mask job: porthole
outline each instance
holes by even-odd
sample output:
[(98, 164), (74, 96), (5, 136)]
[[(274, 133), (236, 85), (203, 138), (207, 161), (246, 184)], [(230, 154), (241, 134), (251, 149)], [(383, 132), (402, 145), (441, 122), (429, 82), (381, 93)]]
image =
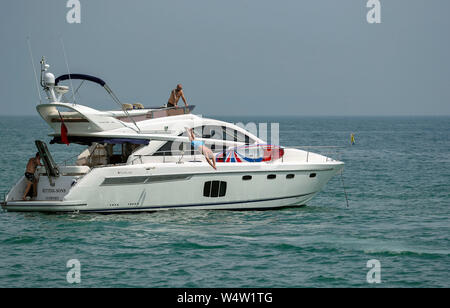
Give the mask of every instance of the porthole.
[(286, 177), (288, 179), (293, 179), (295, 176), (295, 174), (287, 174)]
[(316, 173), (312, 173), (308, 176), (311, 178), (315, 178), (316, 177)]
[(246, 175), (242, 177), (242, 180), (247, 181), (252, 179), (252, 176), (250, 175)]
[(269, 174), (267, 177), (267, 179), (273, 180), (271, 179), (276, 179), (276, 175), (274, 174)]

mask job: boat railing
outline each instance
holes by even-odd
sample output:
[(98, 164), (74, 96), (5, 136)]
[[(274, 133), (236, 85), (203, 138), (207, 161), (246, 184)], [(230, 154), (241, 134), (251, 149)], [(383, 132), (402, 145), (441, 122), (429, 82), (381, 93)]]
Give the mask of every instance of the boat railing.
[(342, 152), (342, 150), (345, 148), (341, 146), (289, 146), (285, 148), (288, 148), (302, 150), (306, 152), (306, 162), (309, 162), (310, 157), (310, 153), (318, 154), (322, 155), (326, 157), (326, 161), (341, 160)]
[(78, 158), (80, 154), (76, 154), (76, 155), (70, 157), (66, 159), (65, 160), (58, 163), (56, 164), (59, 166), (67, 166), (68, 163), (73, 161), (73, 160)]
[[(157, 151), (151, 154), (134, 154), (135, 157), (131, 163), (131, 164), (135, 164), (136, 159), (141, 165), (143, 162), (142, 157), (162, 157), (162, 162), (164, 163), (171, 162), (175, 161), (173, 160), (168, 161), (170, 157), (174, 158), (178, 163), (182, 163), (184, 158), (187, 157), (195, 162), (197, 161), (197, 156), (204, 156), (199, 150), (194, 150), (188, 149), (186, 150), (180, 150), (172, 151), (174, 150), (162, 151)], [(223, 153), (223, 150), (219, 151), (211, 151), (215, 154)]]
[[(177, 150), (159, 151), (149, 154), (133, 154), (134, 158), (131, 162), (131, 164), (140, 164), (144, 163), (143, 158), (146, 157), (162, 157), (162, 162), (165, 163), (174, 162), (181, 163), (185, 161), (200, 162), (197, 156), (202, 157), (204, 156), (199, 150), (189, 149), (184, 150)], [(345, 148), (341, 146), (289, 146), (283, 148), (288, 149), (295, 149), (302, 150), (306, 152), (305, 162), (310, 162), (311, 153), (323, 155), (326, 157), (326, 161), (341, 160), (342, 150)], [(80, 155), (78, 154), (58, 163), (59, 166), (67, 166), (67, 163), (72, 160), (77, 158)], [(126, 165), (126, 162), (121, 164), (111, 164), (92, 166), (94, 168), (122, 165)], [(214, 155), (222, 153), (227, 149), (216, 149), (212, 151)], [(285, 160), (285, 154), (280, 159), (283, 164)]]
[[(195, 157), (204, 155), (198, 150), (194, 150), (188, 149), (186, 150), (179, 150), (157, 151), (151, 154), (134, 154), (135, 157), (131, 163), (132, 164), (138, 163), (143, 164), (143, 157), (162, 157), (162, 162), (165, 163), (169, 162), (173, 163), (175, 161), (178, 163), (182, 163), (185, 158), (195, 162), (199, 160)], [(345, 147), (337, 146), (290, 146), (288, 147), (284, 147), (284, 149), (295, 149), (302, 150), (306, 152), (306, 157), (305, 162), (309, 162), (311, 153), (323, 155), (326, 157), (326, 162), (331, 161), (337, 160), (341, 160), (342, 150)], [(226, 149), (220, 150), (212, 150), (213, 154), (218, 154), (223, 153)], [(280, 159), (283, 164), (284, 161), (284, 154)], [(267, 163), (273, 162), (272, 160)], [(175, 159), (169, 159), (170, 157)]]
[(194, 106), (174, 107), (162, 107), (164, 108), (154, 109), (150, 110), (147, 114), (147, 118), (151, 118), (150, 119), (162, 117), (178, 115), (187, 114), (191, 113), (191, 112), (195, 106), (193, 105)]
[(128, 122), (137, 121), (137, 122), (146, 120), (180, 115), (190, 114), (195, 107), (195, 105), (189, 105), (191, 106), (177, 107), (156, 107), (152, 108), (132, 109), (125, 109), (128, 111), (140, 111), (143, 113), (135, 115), (131, 113), (128, 115), (120, 115), (114, 116), (119, 120), (124, 122)]

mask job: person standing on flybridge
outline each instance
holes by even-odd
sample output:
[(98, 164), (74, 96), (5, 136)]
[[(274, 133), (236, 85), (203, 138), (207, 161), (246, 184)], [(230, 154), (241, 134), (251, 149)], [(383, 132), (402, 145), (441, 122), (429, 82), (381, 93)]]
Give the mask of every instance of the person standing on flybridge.
[(182, 85), (180, 84), (178, 84), (176, 89), (172, 90), (168, 101), (167, 106), (169, 108), (173, 108), (177, 107), (178, 102), (181, 97), (186, 107), (188, 107), (188, 105), (185, 97), (183, 91)]

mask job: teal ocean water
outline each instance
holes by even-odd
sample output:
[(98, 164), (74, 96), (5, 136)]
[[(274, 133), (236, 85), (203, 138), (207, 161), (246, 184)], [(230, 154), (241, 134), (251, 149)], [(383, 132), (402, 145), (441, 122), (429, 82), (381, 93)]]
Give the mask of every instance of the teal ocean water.
[[(87, 214), (54, 215), (46, 214), (0, 213), (0, 287), (72, 287), (66, 282), (67, 260), (78, 259), (81, 264), (81, 283), (76, 286), (89, 287), (394, 287), (450, 287), (450, 206), (450, 117), (391, 117), (387, 118), (365, 117), (305, 117), (301, 118), (223, 118), (232, 122), (278, 122), (280, 126), (280, 144), (285, 145), (331, 145), (344, 146), (341, 155), (346, 164), (344, 178), (350, 205), (347, 209), (340, 177), (335, 177), (306, 207), (266, 211), (201, 211), (175, 210), (153, 213), (109, 215)], [(49, 142), (47, 125), (38, 117), (0, 117), (0, 192), (6, 192), (23, 173), (27, 158), (36, 152), (33, 141), (37, 138)], [(367, 283), (367, 260), (378, 259), (381, 265), (381, 284), (373, 285)], [(50, 150), (58, 162), (80, 152), (81, 146), (51, 145)], [(350, 135), (353, 131), (357, 144), (349, 147)]]

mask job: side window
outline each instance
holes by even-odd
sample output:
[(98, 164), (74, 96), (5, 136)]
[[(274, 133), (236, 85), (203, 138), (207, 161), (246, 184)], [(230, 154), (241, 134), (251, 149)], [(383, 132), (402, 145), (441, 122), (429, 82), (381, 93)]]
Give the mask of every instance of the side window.
[[(191, 145), (188, 143), (184, 143), (176, 141), (168, 141), (153, 154), (153, 156), (169, 156), (180, 155), (184, 147), (185, 154), (187, 154), (189, 150), (194, 150), (192, 149), (194, 148), (191, 149)], [(172, 152), (175, 151), (175, 153)]]
[[(246, 144), (251, 144), (255, 142), (255, 140), (250, 138), (248, 135), (231, 128), (225, 126), (209, 125), (202, 126), (194, 127), (194, 133), (196, 138), (200, 138), (218, 140), (226, 140), (245, 143)], [(178, 141), (172, 141), (165, 144), (153, 155), (158, 156), (167, 156), (178, 155), (183, 149), (183, 143), (177, 142)], [(216, 145), (212, 144), (208, 146), (213, 152), (220, 151), (225, 151), (228, 147), (224, 145)], [(194, 147), (185, 142), (184, 147), (185, 154), (188, 154), (188, 149), (192, 149), (190, 155), (195, 155)], [(187, 133), (183, 131), (179, 136), (187, 137)], [(173, 149), (174, 151), (173, 144), (175, 142), (175, 145), (177, 153), (172, 153)]]
[[(201, 127), (202, 138), (207, 138), (221, 140), (227, 140), (249, 144), (253, 143), (256, 141), (251, 139), (248, 135), (233, 129), (223, 126), (206, 125)], [(197, 132), (200, 132), (199, 127), (193, 129)]]
[(243, 133), (236, 131), (236, 138), (238, 142), (242, 142), (248, 144), (250, 144), (250, 140), (248, 135), (244, 135)]
[(206, 197), (210, 197), (214, 198), (219, 197), (223, 197), (226, 195), (227, 183), (228, 182), (220, 181), (209, 181), (204, 183), (203, 196)]

